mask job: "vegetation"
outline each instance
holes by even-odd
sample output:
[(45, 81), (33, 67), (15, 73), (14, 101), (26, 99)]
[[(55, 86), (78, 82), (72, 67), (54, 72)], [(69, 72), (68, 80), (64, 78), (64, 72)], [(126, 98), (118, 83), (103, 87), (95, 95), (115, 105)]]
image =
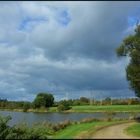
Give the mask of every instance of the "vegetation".
[[(116, 112), (131, 112), (133, 113), (140, 112), (140, 105), (107, 105), (109, 106), (105, 105), (107, 106), (102, 105), (102, 106), (89, 105), (85, 105), (83, 106), (71, 106), (71, 109), (67, 110), (64, 111), (67, 112), (88, 112), (86, 113), (95, 112), (104, 112), (108, 113), (113, 112), (111, 113)], [(57, 107), (50, 107), (48, 111), (51, 112), (56, 112), (58, 111)]]
[[(60, 112), (64, 111), (75, 112), (94, 112), (98, 111), (102, 112), (103, 111), (127, 111), (131, 112), (134, 111), (138, 111), (140, 106), (140, 102), (138, 98), (122, 99), (112, 99), (109, 97), (108, 97), (101, 101), (97, 100), (93, 100), (91, 105), (91, 101), (88, 98), (84, 97), (79, 98), (81, 99), (76, 99), (62, 100), (58, 102), (54, 102), (54, 98), (52, 94), (43, 93), (39, 93), (36, 97), (33, 102), (19, 101), (9, 101), (5, 99), (0, 99), (0, 109), (5, 110), (21, 111), (28, 112)], [(124, 105), (129, 105), (127, 106), (122, 106)]]
[(25, 112), (29, 111), (27, 110), (30, 109), (30, 103), (24, 103), (23, 107), (23, 111)]
[(23, 108), (27, 109), (27, 105), (29, 109), (30, 107), (31, 109), (32, 105), (30, 102), (24, 101), (9, 101), (6, 99), (0, 99), (0, 108), (1, 108), (5, 109), (3, 108), (11, 109), (23, 109)]
[(72, 106), (72, 110), (71, 108), (70, 112), (140, 112), (140, 105), (114, 105), (102, 106), (98, 106), (87, 105), (83, 106)]
[(8, 125), (8, 121), (12, 118), (10, 116), (6, 117), (5, 118), (0, 116), (0, 139), (43, 139), (48, 137), (42, 133), (42, 130), (45, 130), (37, 127), (29, 128), (25, 125), (19, 126), (21, 127), (15, 126), (11, 127)]
[(21, 110), (25, 112), (28, 112), (26, 111), (38, 108), (45, 108), (45, 109), (50, 107), (53, 106), (54, 102), (54, 98), (52, 94), (44, 93), (41, 93), (37, 94), (37, 95), (33, 102), (21, 101), (9, 101), (6, 99), (0, 99), (0, 108), (3, 109), (8, 109), (15, 110), (13, 109)]
[(46, 107), (47, 108), (52, 106), (54, 102), (54, 98), (52, 94), (43, 93), (39, 93), (36, 97), (34, 101), (33, 100), (33, 104), (34, 108)]
[(127, 128), (126, 131), (128, 134), (133, 135), (139, 137), (140, 137), (140, 123), (137, 123)]
[[(57, 134), (60, 135), (60, 133), (63, 131), (61, 130), (67, 131), (67, 127), (70, 126), (73, 128), (74, 127), (80, 128), (80, 129), (81, 130), (90, 129), (87, 127), (91, 126), (90, 127), (97, 123), (99, 121), (91, 118), (89, 118), (85, 119), (80, 122), (74, 122), (66, 121), (55, 124), (47, 123), (41, 123), (35, 124), (31, 127), (29, 127), (25, 124), (10, 126), (8, 124), (9, 120), (11, 120), (11, 118), (10, 116), (4, 117), (0, 116), (0, 139), (44, 139), (51, 138), (57, 135)], [(80, 130), (74, 132), (74, 135), (81, 131), (78, 131)], [(82, 124), (81, 125), (81, 126), (78, 125)], [(82, 128), (79, 127), (84, 127)], [(65, 135), (64, 132), (63, 134)], [(61, 132), (59, 133), (57, 132)], [(59, 136), (57, 137), (59, 138)]]
[(136, 96), (140, 97), (140, 25), (137, 25), (137, 28), (135, 29), (135, 33), (134, 35), (130, 35), (123, 40), (123, 42), (120, 47), (119, 46), (116, 50), (118, 56), (127, 56), (127, 54), (130, 58), (130, 62), (126, 69), (127, 79), (129, 82), (130, 86), (135, 92)]
[(61, 100), (57, 108), (57, 109), (59, 112), (71, 109), (70, 104), (70, 103), (65, 100), (62, 101)]
[[(5, 117), (1, 117), (0, 115), (0, 139), (44, 139), (51, 138), (55, 139), (55, 138), (59, 139), (76, 138), (81, 138), (82, 135), (82, 138), (90, 138), (90, 135), (98, 129), (102, 127), (118, 123), (122, 122), (126, 122), (129, 120), (102, 120), (102, 121), (97, 119), (91, 118), (87, 118), (83, 119), (80, 121), (70, 122), (72, 121), (66, 121), (55, 124), (47, 123), (48, 122), (41, 123), (37, 123), (29, 127), (25, 124), (23, 124), (11, 126), (8, 125), (8, 121), (12, 118), (9, 116)], [(84, 136), (83, 134), (84, 131)]]
[(11, 120), (11, 117), (10, 116), (4, 117), (0, 116), (0, 139), (47, 139), (49, 135), (50, 136), (52, 135), (57, 131), (65, 128), (69, 125), (71, 125), (71, 123), (72, 122), (68, 121), (61, 122), (57, 124), (53, 124), (44, 122), (45, 123), (39, 123), (35, 124), (31, 127), (28, 127), (27, 124), (23, 124), (11, 126), (8, 125), (9, 120)]
[[(76, 139), (74, 138), (80, 139), (78, 138), (82, 139), (80, 138), (85, 139), (90, 138), (91, 134), (92, 134), (98, 129), (102, 127), (107, 126), (118, 123), (122, 122), (126, 122), (124, 121), (109, 121), (111, 122), (106, 121), (90, 120), (92, 121), (81, 122), (74, 124), (71, 125), (62, 130), (59, 131), (55, 133), (55, 135), (49, 138), (58, 139)], [(85, 135), (82, 135), (83, 134)]]

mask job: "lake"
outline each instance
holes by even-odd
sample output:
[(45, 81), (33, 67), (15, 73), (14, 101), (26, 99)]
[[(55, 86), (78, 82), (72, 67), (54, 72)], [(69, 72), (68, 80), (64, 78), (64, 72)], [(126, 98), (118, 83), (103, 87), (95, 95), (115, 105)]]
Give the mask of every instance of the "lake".
[[(11, 115), (12, 119), (9, 123), (10, 126), (24, 122), (25, 122), (29, 125), (33, 125), (32, 124), (37, 122), (41, 122), (48, 121), (46, 122), (56, 123), (61, 122), (66, 120), (75, 121), (80, 121), (82, 119), (90, 117), (100, 119), (104, 119), (109, 117), (110, 116), (106, 113), (101, 112), (89, 113), (40, 113), (26, 112), (28, 113), (24, 112), (20, 112), (4, 111), (0, 111), (0, 115), (5, 116)], [(115, 113), (113, 116), (113, 118), (120, 119), (126, 119), (130, 117), (131, 115), (132, 117), (132, 113), (127, 113), (121, 112), (119, 113)], [(140, 116), (140, 113), (137, 113), (136, 115), (137, 117)]]

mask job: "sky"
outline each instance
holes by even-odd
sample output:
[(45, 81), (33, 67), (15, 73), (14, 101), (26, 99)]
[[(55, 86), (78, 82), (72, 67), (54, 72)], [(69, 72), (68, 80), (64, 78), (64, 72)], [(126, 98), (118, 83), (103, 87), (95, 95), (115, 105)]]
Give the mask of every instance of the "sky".
[(130, 34), (133, 34), (136, 22), (140, 17), (140, 2), (136, 1), (132, 2), (128, 1), (121, 2), (121, 1), (110, 2), (92, 1), (88, 2), (84, 1), (78, 2), (71, 1), (67, 2), (63, 1), (56, 2), (34, 1), (27, 2), (23, 1), (7, 2), (1, 1), (0, 4), (0, 98), (6, 98), (9, 100), (25, 100), (32, 101), (39, 92), (49, 92), (53, 94), (56, 100), (65, 99), (66, 95), (70, 98), (77, 98), (82, 96), (89, 97), (91, 93), (98, 98), (99, 97), (107, 96), (120, 98), (123, 97), (134, 96), (134, 92), (129, 89), (129, 84), (126, 78), (125, 68), (126, 68), (129, 62), (129, 57), (118, 58), (116, 54), (115, 50), (122, 42), (124, 38)]

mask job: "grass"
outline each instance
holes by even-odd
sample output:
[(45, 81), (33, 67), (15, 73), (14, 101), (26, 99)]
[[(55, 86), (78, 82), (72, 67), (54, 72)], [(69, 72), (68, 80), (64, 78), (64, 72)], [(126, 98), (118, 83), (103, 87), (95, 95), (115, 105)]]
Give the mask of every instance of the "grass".
[[(110, 105), (104, 106), (88, 105), (84, 105), (80, 106), (72, 106), (72, 109), (64, 112), (82, 112), (80, 113), (84, 112), (82, 113), (86, 112), (90, 113), (91, 112), (140, 112), (140, 105)], [(41, 109), (30, 109), (26, 112), (58, 112), (57, 107), (50, 107), (48, 110), (43, 108)], [(21, 109), (0, 109), (1, 110), (17, 111), (24, 111)]]
[(73, 139), (78, 138), (81, 136), (79, 135), (84, 133), (84, 136), (81, 135), (83, 140), (83, 138), (88, 138), (92, 135), (89, 134), (96, 132), (95, 131), (98, 129), (102, 127), (118, 123), (118, 122), (121, 123), (119, 122), (123, 122), (125, 121), (113, 121), (109, 122), (105, 121), (98, 121), (96, 122), (95, 120), (95, 122), (76, 124), (71, 125), (64, 129), (57, 132), (56, 132), (54, 136), (50, 137), (50, 139)]
[(87, 105), (83, 106), (72, 106), (72, 109), (68, 112), (109, 112), (107, 111), (114, 112), (140, 112), (140, 105), (115, 105), (101, 106), (96, 106)]
[(50, 107), (48, 111), (49, 112), (57, 112), (57, 107)]
[(140, 137), (140, 123), (137, 123), (129, 127), (125, 130), (128, 134), (138, 137)]

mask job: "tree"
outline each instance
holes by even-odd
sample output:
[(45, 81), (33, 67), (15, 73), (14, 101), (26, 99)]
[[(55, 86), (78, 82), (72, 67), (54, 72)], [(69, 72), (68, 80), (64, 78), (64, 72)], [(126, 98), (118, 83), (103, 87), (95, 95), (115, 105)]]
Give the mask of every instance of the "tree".
[(33, 105), (35, 108), (46, 107), (51, 107), (52, 106), (54, 102), (54, 98), (52, 94), (44, 93), (39, 93), (36, 97), (34, 101), (33, 100)]
[(106, 97), (103, 101), (103, 104), (106, 105), (111, 105), (112, 103), (111, 98), (110, 97)]
[(88, 102), (89, 104), (89, 99), (85, 97), (80, 97), (80, 101), (87, 104)]
[(130, 88), (134, 90), (136, 95), (136, 96), (140, 97), (140, 25), (137, 25), (137, 28), (135, 29), (135, 33), (134, 35), (130, 35), (124, 39), (121, 45), (116, 50), (117, 55), (120, 56), (128, 56), (130, 57), (130, 61), (129, 64), (126, 69), (126, 75), (127, 79), (129, 82)]
[(30, 103), (25, 102), (23, 106), (23, 111), (26, 112), (27, 112), (27, 111), (30, 107)]

